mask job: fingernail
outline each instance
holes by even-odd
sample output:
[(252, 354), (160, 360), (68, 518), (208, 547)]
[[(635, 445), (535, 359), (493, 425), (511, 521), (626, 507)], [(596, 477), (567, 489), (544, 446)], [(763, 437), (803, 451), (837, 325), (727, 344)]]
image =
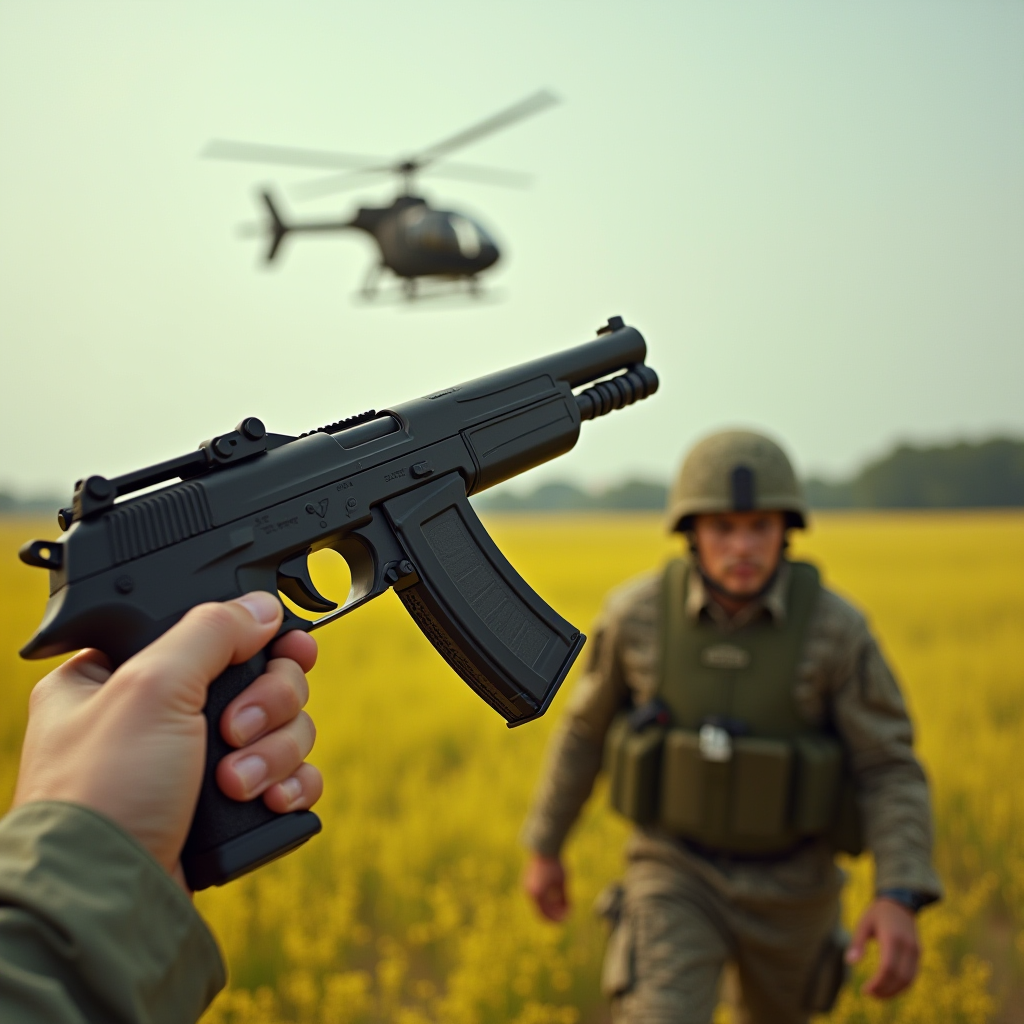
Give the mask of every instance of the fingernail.
[(280, 783), (281, 790), (289, 806), (296, 801), (302, 794), (302, 785), (299, 779), (292, 777)]
[(237, 603), (245, 607), (259, 624), (264, 625), (276, 621), (281, 611), (281, 604), (275, 596), (266, 591), (253, 591), (237, 599)]
[(236, 743), (240, 746), (247, 743), (258, 735), (267, 725), (268, 717), (264, 709), (256, 704), (242, 709), (233, 717), (232, 730)]
[(263, 758), (257, 755), (250, 755), (237, 761), (234, 768), (243, 785), (243, 789), (248, 793), (252, 792), (265, 778), (267, 774), (267, 765)]

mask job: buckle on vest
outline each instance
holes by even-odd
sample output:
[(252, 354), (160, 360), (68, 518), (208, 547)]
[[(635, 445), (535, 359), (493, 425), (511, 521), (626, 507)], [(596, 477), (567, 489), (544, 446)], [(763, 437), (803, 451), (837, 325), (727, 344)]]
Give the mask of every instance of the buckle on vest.
[(628, 715), (628, 725), (631, 732), (638, 733), (653, 725), (664, 726), (670, 725), (671, 719), (671, 710), (665, 702), (656, 696), (655, 698), (643, 705), (634, 708)]
[(730, 761), (733, 755), (733, 747), (732, 738), (729, 732), (720, 726), (711, 724), (705, 724), (700, 727), (698, 738), (698, 748), (703, 759), (710, 762), (723, 763)]

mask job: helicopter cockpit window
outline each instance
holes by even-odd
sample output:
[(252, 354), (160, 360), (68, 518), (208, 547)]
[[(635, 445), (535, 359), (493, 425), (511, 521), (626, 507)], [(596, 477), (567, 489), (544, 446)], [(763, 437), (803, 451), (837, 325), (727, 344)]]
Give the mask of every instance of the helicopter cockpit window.
[(448, 219), (454, 231), (458, 248), (463, 256), (472, 259), (479, 255), (482, 247), (482, 240), (481, 233), (476, 224), (464, 217), (454, 214)]

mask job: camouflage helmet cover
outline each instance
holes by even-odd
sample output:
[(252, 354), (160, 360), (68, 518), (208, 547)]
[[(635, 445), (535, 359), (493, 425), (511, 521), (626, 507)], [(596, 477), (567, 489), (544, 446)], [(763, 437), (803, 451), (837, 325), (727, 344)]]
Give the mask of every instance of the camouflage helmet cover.
[(698, 442), (687, 455), (673, 483), (667, 505), (668, 527), (670, 531), (688, 531), (692, 526), (693, 515), (702, 513), (755, 510), (753, 509), (785, 511), (788, 527), (806, 527), (807, 509), (793, 467), (783, 449), (770, 438), (752, 431), (729, 430), (715, 433)]

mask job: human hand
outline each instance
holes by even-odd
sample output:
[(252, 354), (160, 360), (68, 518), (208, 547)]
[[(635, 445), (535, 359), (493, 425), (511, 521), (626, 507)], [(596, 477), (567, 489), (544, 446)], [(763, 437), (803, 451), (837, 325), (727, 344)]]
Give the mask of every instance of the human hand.
[[(205, 760), (207, 726), (203, 713), (208, 685), (229, 666), (247, 661), (271, 640), (283, 620), (280, 601), (269, 593), (253, 592), (231, 602), (199, 605), (160, 638), (112, 672), (103, 654), (92, 649), (78, 653), (39, 682), (31, 694), (28, 723), (13, 806), (44, 800), (67, 801), (95, 809), (134, 836), (185, 887), (179, 858), (197, 803)], [(316, 730), (303, 708), (309, 694), (305, 674), (316, 661), (317, 645), (310, 635), (295, 630), (279, 638), (272, 648), (267, 670), (227, 706), (221, 720), (221, 735), (237, 750), (223, 758), (217, 769), (217, 781), (225, 795), (240, 801), (262, 796), (269, 809), (280, 812), (310, 808), (323, 792), (320, 771), (303, 761), (313, 745)]]
[(560, 859), (556, 857), (547, 857), (536, 854), (532, 854), (525, 870), (523, 884), (525, 890), (545, 918), (554, 922), (560, 922), (566, 918), (570, 908), (566, 885), (566, 872)]
[(880, 960), (876, 973), (862, 986), (862, 993), (882, 999), (890, 998), (905, 990), (913, 981), (917, 972), (920, 950), (914, 914), (904, 906), (881, 896), (870, 905), (859, 921), (846, 956), (847, 962), (857, 964), (863, 957), (866, 944), (872, 938), (878, 939)]

